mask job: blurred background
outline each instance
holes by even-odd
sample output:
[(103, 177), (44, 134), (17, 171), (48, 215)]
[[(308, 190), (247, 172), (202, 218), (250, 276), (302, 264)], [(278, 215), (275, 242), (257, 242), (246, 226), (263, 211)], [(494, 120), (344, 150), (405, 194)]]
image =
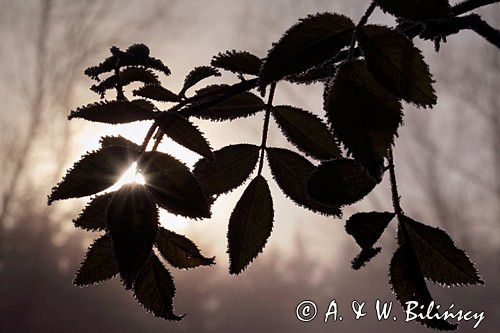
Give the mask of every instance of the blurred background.
[[(88, 245), (97, 235), (74, 229), (72, 222), (87, 200), (71, 200), (46, 207), (46, 197), (52, 187), (83, 152), (97, 147), (100, 136), (118, 134), (141, 143), (149, 123), (109, 127), (77, 120), (68, 122), (66, 117), (71, 109), (99, 100), (90, 90), (91, 80), (82, 74), (84, 69), (105, 59), (112, 44), (124, 48), (137, 41), (149, 45), (152, 56), (162, 59), (174, 74), (161, 80), (172, 90), (179, 90), (188, 71), (195, 66), (209, 64), (212, 55), (229, 49), (246, 50), (263, 57), (273, 42), (300, 17), (320, 11), (335, 11), (358, 21), (368, 4), (368, 0), (256, 0), (252, 1), (216, 0), (150, 0), (138, 1), (70, 0), (0, 0), (0, 146), (0, 332), (212, 332), (271, 332), (324, 332), (337, 329), (343, 332), (430, 331), (419, 324), (376, 320), (373, 310), (374, 300), (395, 301), (388, 283), (388, 264), (395, 247), (395, 225), (390, 226), (379, 242), (383, 252), (359, 272), (351, 270), (350, 261), (360, 250), (344, 229), (344, 221), (355, 211), (392, 210), (387, 179), (365, 200), (344, 210), (344, 219), (325, 218), (296, 206), (279, 191), (267, 169), (264, 174), (270, 182), (275, 204), (275, 227), (263, 254), (240, 276), (229, 276), (225, 234), (230, 213), (245, 185), (217, 200), (210, 220), (190, 221), (162, 213), (163, 225), (194, 240), (207, 256), (216, 256), (217, 266), (186, 271), (173, 270), (178, 292), (174, 302), (177, 313), (189, 313), (181, 323), (169, 323), (146, 313), (116, 279), (88, 288), (75, 288), (71, 282)], [(479, 327), (479, 332), (497, 332), (500, 321), (500, 265), (498, 257), (500, 246), (500, 52), (472, 32), (451, 36), (438, 54), (431, 43), (417, 40), (435, 77), (439, 103), (432, 111), (405, 105), (405, 123), (396, 146), (397, 173), (404, 207), (408, 214), (424, 223), (444, 228), (459, 247), (465, 249), (488, 284), (482, 287), (430, 288), (438, 304), (485, 313), (486, 318)], [(262, 115), (227, 123), (196, 121), (216, 149), (235, 142), (259, 143)], [(297, 105), (322, 116), (322, 85), (300, 86), (281, 84), (278, 88), (277, 103)], [(332, 298), (337, 301), (344, 321), (324, 323), (320, 315), (311, 323), (302, 323), (295, 318), (295, 307), (304, 299), (314, 300), (323, 314)], [(198, 157), (166, 139), (159, 147), (192, 165)], [(491, 25), (500, 27), (500, 5), (478, 10)], [(350, 306), (352, 300), (367, 301), (368, 316), (355, 322)], [(273, 123), (269, 140), (272, 146), (291, 148)], [(393, 25), (391, 18), (376, 10), (372, 21)], [(463, 322), (462, 331), (472, 331), (473, 322)], [(399, 305), (394, 303), (396, 314), (403, 318)]]

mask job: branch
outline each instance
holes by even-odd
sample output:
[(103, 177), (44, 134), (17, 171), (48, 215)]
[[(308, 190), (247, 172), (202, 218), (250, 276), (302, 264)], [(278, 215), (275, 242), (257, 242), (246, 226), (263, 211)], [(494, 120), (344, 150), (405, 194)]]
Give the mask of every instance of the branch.
[(400, 204), (400, 197), (398, 192), (397, 183), (395, 172), (395, 168), (393, 158), (393, 153), (392, 148), (390, 148), (388, 157), (389, 167), (388, 165), (390, 176), (390, 183), (391, 187), (392, 199), (394, 210), (399, 220), (403, 215), (403, 211)]
[(491, 26), (478, 15), (477, 14), (473, 14), (469, 16), (468, 24), (469, 24), (466, 28), (470, 29), (474, 31), (481, 36), (494, 45), (498, 48), (500, 48), (500, 31), (496, 29)]
[(259, 163), (258, 174), (260, 175), (262, 171), (264, 160), (264, 153), (266, 148), (268, 132), (270, 118), (270, 114), (272, 109), (273, 100), (276, 86), (276, 83), (271, 84), (271, 85), (267, 103), (265, 116), (262, 135), (261, 148), (261, 153)]
[(467, 0), (463, 2), (456, 5), (452, 7), (452, 13), (455, 17), (456, 16), (466, 13), (470, 11), (486, 5), (488, 5), (500, 2), (500, 0)]

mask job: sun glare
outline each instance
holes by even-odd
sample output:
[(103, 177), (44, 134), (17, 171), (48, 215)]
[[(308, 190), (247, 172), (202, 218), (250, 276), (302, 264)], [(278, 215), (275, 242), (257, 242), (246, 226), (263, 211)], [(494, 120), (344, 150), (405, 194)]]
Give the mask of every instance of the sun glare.
[(110, 190), (117, 190), (125, 184), (134, 183), (144, 184), (145, 183), (143, 175), (137, 172), (137, 163), (133, 163), (130, 168), (126, 171), (124, 173), (120, 179), (116, 182)]

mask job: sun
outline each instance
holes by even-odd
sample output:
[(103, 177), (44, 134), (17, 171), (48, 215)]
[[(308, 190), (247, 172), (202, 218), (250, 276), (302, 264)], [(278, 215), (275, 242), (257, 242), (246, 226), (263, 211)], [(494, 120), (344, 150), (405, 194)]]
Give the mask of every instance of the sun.
[(143, 176), (141, 173), (137, 172), (137, 164), (135, 161), (130, 167), (130, 168), (125, 171), (121, 177), (110, 189), (111, 190), (116, 190), (120, 189), (123, 185), (131, 183), (134, 183), (145, 184), (145, 181)]

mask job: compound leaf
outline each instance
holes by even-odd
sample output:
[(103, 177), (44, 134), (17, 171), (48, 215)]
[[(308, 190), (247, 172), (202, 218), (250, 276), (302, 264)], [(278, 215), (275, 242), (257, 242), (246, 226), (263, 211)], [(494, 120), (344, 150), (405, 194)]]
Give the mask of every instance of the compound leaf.
[(270, 190), (266, 181), (261, 175), (257, 175), (248, 186), (237, 203), (230, 217), (228, 232), (228, 250), (230, 262), (230, 266), (229, 270), (230, 274), (239, 274), (254, 260), (263, 249), (272, 231), (274, 211), (273, 210), (273, 203)]
[(101, 95), (101, 98), (104, 98), (106, 91), (111, 89), (115, 89), (119, 84), (123, 87), (133, 82), (141, 82), (145, 84), (160, 84), (157, 75), (152, 71), (146, 68), (137, 66), (130, 66), (132, 67), (127, 67), (121, 70), (118, 76), (115, 74), (109, 77), (102, 81), (98, 84), (93, 85), (90, 89), (95, 92)]
[(271, 171), (273, 176), (281, 190), (291, 199), (297, 204), (313, 211), (327, 215), (340, 216), (341, 212), (339, 208), (335, 206), (326, 205), (313, 200), (309, 195), (307, 191), (307, 183), (311, 175), (315, 171), (315, 166), (302, 156), (292, 151), (280, 148), (267, 148), (266, 151)]
[(108, 146), (87, 154), (79, 161), (74, 164), (73, 168), (69, 170), (61, 182), (54, 187), (48, 198), (49, 206), (53, 201), (64, 199), (88, 196), (104, 190), (114, 184), (130, 166), (138, 156), (137, 152), (132, 151), (126, 147), (120, 146)]
[(171, 139), (181, 145), (207, 158), (212, 159), (214, 158), (211, 148), (209, 144), (197, 126), (182, 116), (176, 113), (167, 112), (161, 115), (158, 124), (161, 130)]
[(354, 29), (354, 23), (348, 18), (341, 15), (330, 13), (319, 13), (321, 14), (311, 15), (299, 20), (299, 22), (286, 31), (283, 37), (270, 49), (260, 72), (260, 88), (262, 89), (267, 85), (275, 81), (281, 80), (285, 76), (302, 72), (312, 67), (319, 65), (333, 57), (344, 47), (348, 45), (351, 40)]
[(341, 152), (336, 142), (334, 137), (328, 128), (319, 117), (307, 111), (290, 106), (282, 105), (273, 108), (272, 113), (277, 123), (282, 131), (289, 141), (306, 154), (319, 160), (324, 160), (333, 159), (341, 157)]
[(144, 153), (144, 157), (140, 163), (139, 168), (143, 174), (147, 188), (154, 196), (158, 205), (171, 213), (193, 218), (207, 218), (211, 216), (210, 205), (202, 189), (188, 167), (170, 155), (155, 151)]
[(197, 246), (189, 239), (184, 236), (175, 233), (164, 228), (160, 227), (157, 242), (156, 240), (156, 245), (160, 253), (166, 261), (174, 267), (182, 269), (192, 268), (200, 266), (209, 266), (214, 264), (214, 258), (208, 258), (203, 256)]
[(428, 106), (435, 105), (437, 101), (436, 95), (432, 85), (433, 81), (428, 66), (425, 62), (420, 50), (414, 46), (412, 41), (402, 34), (394, 30), (387, 27), (374, 25), (369, 25), (363, 27), (357, 36), (365, 57), (369, 70), (377, 81), (389, 89), (392, 93), (408, 102), (414, 103), (420, 106)]
[(214, 153), (215, 160), (211, 160), (204, 158), (199, 160), (194, 166), (193, 173), (196, 178), (207, 195), (216, 195), (228, 192), (242, 184), (250, 175), (255, 168), (258, 160), (260, 147), (249, 144), (238, 144), (224, 147)]
[(74, 279), (73, 283), (78, 286), (85, 286), (95, 284), (104, 281), (113, 277), (119, 273), (118, 267), (113, 252), (113, 246), (111, 238), (107, 235), (104, 235), (99, 238), (90, 246), (86, 255)]
[(212, 66), (226, 70), (237, 74), (241, 74), (258, 75), (262, 64), (262, 60), (258, 57), (248, 52), (244, 51), (239, 51), (234, 50), (230, 51), (226, 51), (225, 53), (219, 53), (218, 55), (214, 56), (211, 62)]
[(134, 284), (134, 295), (139, 303), (148, 311), (152, 313), (156, 316), (167, 320), (180, 321), (183, 316), (175, 315), (173, 311), (173, 300), (176, 290), (173, 279), (169, 271), (165, 268), (156, 255), (153, 254), (146, 262), (139, 273)]
[(115, 192), (110, 192), (100, 195), (98, 195), (91, 199), (91, 200), (83, 210), (79, 216), (73, 221), (75, 226), (84, 229), (91, 231), (100, 231), (106, 229), (106, 212), (110, 201)]
[(79, 118), (91, 121), (113, 124), (120, 124), (146, 120), (150, 120), (155, 118), (156, 114), (154, 105), (147, 101), (142, 99), (138, 99), (131, 101), (107, 101), (90, 104), (73, 110), (68, 117), (68, 119)]

